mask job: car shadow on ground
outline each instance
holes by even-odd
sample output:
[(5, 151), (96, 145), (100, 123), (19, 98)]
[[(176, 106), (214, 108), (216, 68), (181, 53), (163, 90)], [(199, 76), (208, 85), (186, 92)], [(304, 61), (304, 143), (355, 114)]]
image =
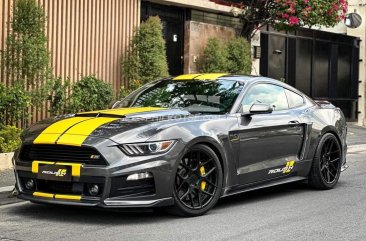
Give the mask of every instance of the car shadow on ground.
[[(113, 209), (113, 210), (108, 209), (104, 210), (98, 209), (84, 208), (68, 206), (37, 204), (25, 203), (27, 204), (12, 207), (7, 212), (13, 215), (27, 219), (47, 220), (51, 222), (56, 221), (54, 222), (81, 223), (91, 225), (104, 225), (139, 224), (155, 222), (167, 222), (172, 220), (182, 218), (168, 214), (161, 209), (153, 210), (134, 210), (130, 211)], [(225, 212), (225, 209), (230, 209), (262, 201), (274, 199), (305, 192), (315, 192), (306, 183), (292, 183), (243, 193), (220, 199), (214, 210), (212, 210), (211, 214), (217, 214), (221, 212)]]

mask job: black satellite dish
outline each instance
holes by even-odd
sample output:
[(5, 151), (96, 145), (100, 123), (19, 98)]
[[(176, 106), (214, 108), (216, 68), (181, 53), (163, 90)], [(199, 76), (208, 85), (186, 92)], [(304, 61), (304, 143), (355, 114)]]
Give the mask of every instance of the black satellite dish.
[(362, 23), (362, 17), (357, 13), (350, 13), (346, 15), (345, 21), (345, 25), (350, 28), (355, 28), (359, 27)]

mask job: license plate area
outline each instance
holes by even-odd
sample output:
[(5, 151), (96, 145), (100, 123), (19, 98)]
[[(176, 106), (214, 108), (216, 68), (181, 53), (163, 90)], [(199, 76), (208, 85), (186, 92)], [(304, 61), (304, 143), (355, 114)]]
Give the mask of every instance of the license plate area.
[(58, 181), (67, 182), (71, 182), (72, 180), (72, 166), (53, 164), (39, 164), (38, 169), (38, 173), (37, 178), (40, 179)]

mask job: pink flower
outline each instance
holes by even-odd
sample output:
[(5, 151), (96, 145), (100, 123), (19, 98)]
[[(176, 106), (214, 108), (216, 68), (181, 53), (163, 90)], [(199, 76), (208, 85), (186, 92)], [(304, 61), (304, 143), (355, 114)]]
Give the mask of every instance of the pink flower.
[(285, 13), (283, 15), (282, 13), (282, 18), (287, 19), (289, 18), (289, 14)]
[(309, 1), (310, 0), (305, 0), (303, 1), (307, 4)]
[(291, 16), (289, 19), (289, 24), (292, 25), (298, 25), (299, 23), (299, 18)]

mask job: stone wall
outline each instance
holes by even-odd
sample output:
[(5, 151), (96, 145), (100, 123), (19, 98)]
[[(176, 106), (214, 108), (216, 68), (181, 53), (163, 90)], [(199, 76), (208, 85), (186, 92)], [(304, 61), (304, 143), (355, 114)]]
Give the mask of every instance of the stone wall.
[(184, 51), (184, 73), (195, 73), (198, 71), (197, 64), (201, 56), (202, 58), (204, 48), (209, 38), (217, 38), (221, 40), (226, 41), (235, 36), (235, 29), (233, 28), (205, 23), (192, 21), (186, 21), (185, 26)]

